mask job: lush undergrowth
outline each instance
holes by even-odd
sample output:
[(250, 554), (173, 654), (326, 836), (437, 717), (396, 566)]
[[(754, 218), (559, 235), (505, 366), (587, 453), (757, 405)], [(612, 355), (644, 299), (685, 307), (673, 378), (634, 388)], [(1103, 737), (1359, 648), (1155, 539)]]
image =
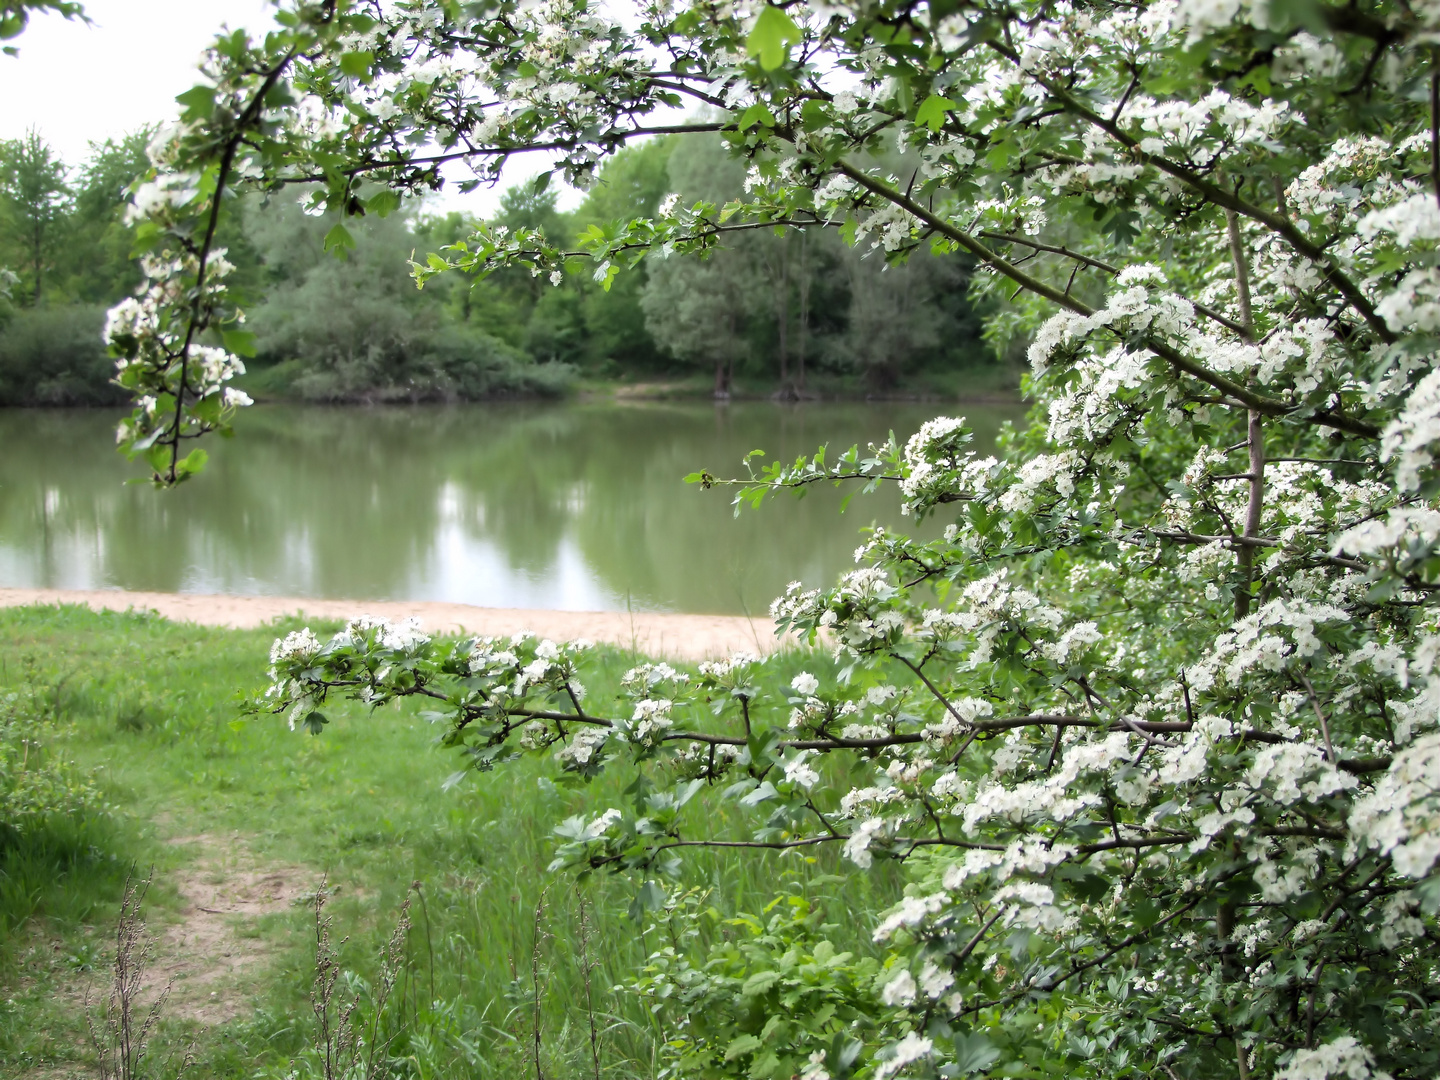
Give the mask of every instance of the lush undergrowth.
[[(720, 853), (688, 861), (686, 884), (709, 891), (698, 916), (668, 918), (663, 910), (633, 917), (634, 885), (617, 877), (576, 881), (548, 873), (550, 827), (569, 814), (621, 804), (628, 777), (617, 775), (581, 788), (556, 783), (558, 772), (523, 763), (443, 789), (456, 763), (434, 745), (431, 727), (412, 709), (328, 708), (331, 723), (320, 737), (291, 732), (280, 717), (241, 718), (236, 694), (262, 685), (270, 641), (289, 624), (251, 632), (184, 627), (143, 615), (96, 614), (75, 607), (0, 610), (0, 680), (46, 705), (54, 719), (49, 754), (87, 772), (109, 809), (51, 820), (0, 852), (0, 1074), (92, 1062), (82, 1014), (86, 987), (102, 994), (121, 886), (129, 866), (155, 867), (146, 915), (153, 931), (181, 917), (179, 886), (205, 845), (227, 849), (238, 866), (298, 868), (318, 885), (324, 873), (336, 891), (328, 907), (343, 967), (373, 982), (379, 952), (407, 895), (413, 896), (402, 969), (383, 1024), (394, 1036), (390, 1076), (439, 1077), (533, 1075), (536, 1017), (544, 1077), (594, 1076), (592, 1020), (603, 1076), (649, 1077), (659, 1030), (625, 985), (649, 951), (671, 942), (692, 950), (732, 931), (727, 916), (761, 909), (779, 894), (805, 894), (837, 924), (830, 935), (846, 946), (865, 949), (865, 914), (894, 899), (897, 882), (881, 874), (839, 896), (830, 856), (778, 858)], [(193, 1041), (205, 1077), (308, 1076), (314, 1025), (309, 995), (314, 973), (313, 913), (299, 904), (239, 926), (270, 959), (236, 994), (233, 1021), (208, 1025), (172, 1015), (162, 1023), (156, 1060)], [(635, 657), (602, 650), (591, 686), (595, 701), (606, 701)], [(824, 661), (808, 655), (775, 659), (777, 678)], [(190, 957), (187, 972), (204, 969), (206, 957)]]

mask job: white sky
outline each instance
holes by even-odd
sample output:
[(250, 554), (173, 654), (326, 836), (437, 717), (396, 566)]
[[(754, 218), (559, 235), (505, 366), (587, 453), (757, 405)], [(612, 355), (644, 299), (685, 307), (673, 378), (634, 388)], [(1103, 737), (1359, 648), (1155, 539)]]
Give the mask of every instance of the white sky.
[[(19, 57), (0, 56), (0, 139), (18, 138), (33, 126), (70, 166), (79, 165), (88, 155), (88, 144), (173, 118), (178, 109), (173, 98), (194, 85), (197, 59), (223, 24), (259, 33), (272, 24), (273, 5), (265, 0), (84, 0), (91, 26), (47, 13), (34, 15), (25, 33), (7, 44), (19, 47)], [(438, 209), (461, 209), (484, 215), (498, 205), (499, 190), (480, 189), (467, 197), (448, 191), (430, 205)], [(517, 162), (507, 184), (526, 179), (535, 166)], [(579, 193), (566, 189), (561, 191), (561, 206), (569, 208), (580, 201)]]

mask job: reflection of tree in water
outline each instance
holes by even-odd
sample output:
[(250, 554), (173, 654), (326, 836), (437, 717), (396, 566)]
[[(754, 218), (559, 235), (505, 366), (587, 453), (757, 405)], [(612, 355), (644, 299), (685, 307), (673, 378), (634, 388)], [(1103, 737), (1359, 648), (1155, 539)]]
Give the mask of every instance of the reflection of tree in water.
[[(342, 593), (367, 580), (382, 590), (404, 577), (403, 561), (427, 555), (423, 538), (433, 529), (434, 501), (418, 483), (395, 482), (394, 472), (429, 468), (430, 463), (402, 447), (392, 456), (393, 433), (372, 441), (364, 437), (364, 426), (309, 409), (313, 427), (287, 423), (267, 410), (247, 418), (245, 443), (212, 447), (212, 466), (201, 479), (168, 494), (122, 483), (135, 472), (113, 453), (113, 419), (97, 413), (9, 413), (0, 420), (11, 453), (0, 490), (0, 536), (10, 548), (34, 548), (36, 509), (43, 506), (45, 490), (59, 490), (58, 510), (47, 523), (52, 542), (102, 537), (90, 547), (97, 567), (89, 583), (168, 590), (200, 586), (245, 591)], [(76, 568), (50, 565), (38, 567), (47, 582), (76, 582)], [(390, 472), (371, 493), (366, 470), (383, 468)], [(386, 526), (403, 521), (401, 531)]]
[(565, 544), (578, 549), (600, 588), (616, 605), (698, 611), (760, 611), (793, 577), (821, 584), (849, 565), (861, 525), (898, 519), (894, 494), (856, 501), (845, 518), (837, 517), (840, 494), (825, 488), (797, 501), (787, 496), (734, 520), (728, 492), (701, 492), (681, 479), (696, 468), (734, 474), (751, 448), (790, 458), (828, 441), (834, 451), (893, 429), (902, 439), (937, 410), (925, 406), (647, 405), (508, 403), (454, 408), (339, 409), (259, 407), (242, 417), (241, 439), (212, 446), (212, 466), (200, 479), (170, 494), (121, 483), (135, 472), (111, 451), (112, 418), (100, 412), (0, 413), (7, 455), (0, 477), (0, 535), (11, 584), (60, 584), (369, 597), (445, 597), (448, 593), (437, 538), (445, 528), (497, 550), (509, 571), (541, 581), (553, 572)]
[[(933, 407), (910, 405), (871, 406), (857, 405), (791, 406), (757, 403), (717, 407), (709, 405), (658, 405), (598, 408), (573, 430), (587, 444), (572, 457), (583, 464), (583, 481), (589, 496), (571, 526), (589, 564), (614, 593), (633, 596), (637, 605), (720, 612), (763, 611), (792, 578), (822, 584), (851, 563), (860, 528), (874, 521), (898, 522), (898, 499), (893, 491), (854, 502), (848, 515), (838, 515), (843, 493), (819, 488), (800, 501), (786, 495), (735, 520), (727, 491), (703, 492), (682, 482), (684, 475), (704, 466), (718, 473), (739, 473), (743, 454), (760, 447), (775, 457), (792, 458), (828, 441), (833, 453), (894, 429), (902, 439), (936, 412)], [(1000, 416), (981, 435), (984, 442), (992, 441)]]

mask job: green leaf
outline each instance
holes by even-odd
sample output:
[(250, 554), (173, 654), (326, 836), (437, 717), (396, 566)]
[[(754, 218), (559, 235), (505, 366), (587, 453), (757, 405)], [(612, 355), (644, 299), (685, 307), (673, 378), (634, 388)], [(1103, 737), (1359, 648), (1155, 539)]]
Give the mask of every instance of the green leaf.
[(1414, 890), (1419, 897), (1422, 910), (1429, 914), (1434, 915), (1440, 911), (1440, 873), (1424, 879), (1416, 886)]
[(355, 242), (353, 236), (342, 223), (337, 222), (327, 233), (324, 238), (323, 245), (325, 251), (334, 253), (341, 256), (345, 249), (355, 249)]
[(193, 417), (205, 424), (214, 424), (218, 422), (223, 408), (223, 396), (218, 392), (206, 396), (195, 403), (190, 410)]
[(752, 1034), (747, 1034), (736, 1037), (726, 1049), (725, 1061), (732, 1061), (739, 1057), (751, 1055), (762, 1046), (758, 1037)]
[(753, 974), (746, 979), (741, 988), (741, 995), (748, 997), (755, 996), (765, 993), (780, 979), (780, 972), (772, 970), (763, 970)]
[(675, 799), (675, 806), (677, 810), (687, 804), (697, 792), (705, 786), (705, 781), (697, 779), (691, 781), (676, 788), (674, 793)]
[(184, 107), (182, 114), (188, 118), (210, 119), (214, 111), (216, 90), (212, 86), (198, 85), (177, 96), (175, 100)]
[(374, 54), (370, 51), (345, 52), (340, 56), (339, 64), (342, 71), (345, 75), (357, 78), (363, 78), (368, 75), (374, 60)]
[(932, 132), (937, 132), (944, 123), (946, 114), (958, 107), (958, 103), (946, 97), (931, 95), (918, 107), (915, 116), (915, 121), (917, 125), (928, 127)]
[(387, 189), (378, 192), (363, 203), (368, 211), (374, 213), (380, 218), (384, 218), (401, 207), (402, 201), (401, 196), (395, 192)]
[(639, 905), (645, 910), (658, 910), (664, 906), (666, 898), (665, 891), (654, 880), (648, 880), (641, 886), (636, 898)]
[(1281, 30), (1293, 25), (1297, 25), (1315, 34), (1325, 34), (1327, 30), (1322, 4), (1317, 0), (1271, 0), (1267, 7), (1267, 23), (1274, 30)]
[[(779, 796), (779, 794), (773, 783), (767, 780), (760, 783), (758, 787), (740, 799), (741, 805), (752, 806)], [(758, 759), (759, 754), (752, 753), (753, 758)], [(755, 741), (752, 740), (752, 748)]]
[(1255, 67), (1249, 73), (1239, 80), (1239, 84), (1253, 86), (1258, 93), (1264, 96), (1270, 96), (1273, 91), (1270, 66), (1261, 64)]
[(962, 1075), (986, 1069), (1000, 1057), (1000, 1050), (992, 1044), (984, 1034), (973, 1033), (968, 1035), (958, 1033), (954, 1039), (956, 1058), (955, 1066), (958, 1074)]
[(256, 336), (253, 332), (237, 329), (222, 331), (222, 341), (226, 350), (237, 355), (245, 357), (254, 357), (256, 353)]
[(764, 1054), (757, 1056), (753, 1062), (747, 1075), (752, 1078), (776, 1077), (778, 1070), (779, 1062), (778, 1055), (772, 1050), (767, 1050)]
[(150, 450), (165, 431), (164, 426), (157, 426), (147, 434), (134, 440), (129, 447), (131, 451), (137, 453)]
[(176, 467), (177, 479), (183, 479), (196, 474), (203, 470), (208, 461), (208, 452), (198, 448), (193, 450), (178, 462)]
[(767, 5), (761, 12), (747, 39), (747, 54), (758, 57), (762, 68), (774, 71), (786, 62), (788, 45), (800, 41), (800, 30), (793, 20), (781, 9)]
[(213, 46), (218, 53), (232, 60), (242, 60), (249, 43), (248, 36), (242, 28), (228, 35), (222, 34), (217, 36)]
[(772, 112), (764, 102), (758, 102), (750, 106), (741, 116), (738, 126), (742, 132), (758, 124), (762, 124), (767, 127), (774, 127), (776, 121)]
[(1112, 236), (1118, 246), (1125, 247), (1139, 237), (1141, 220), (1139, 214), (1132, 210), (1124, 208), (1117, 208), (1114, 213), (1107, 216), (1101, 226), (1101, 232)]

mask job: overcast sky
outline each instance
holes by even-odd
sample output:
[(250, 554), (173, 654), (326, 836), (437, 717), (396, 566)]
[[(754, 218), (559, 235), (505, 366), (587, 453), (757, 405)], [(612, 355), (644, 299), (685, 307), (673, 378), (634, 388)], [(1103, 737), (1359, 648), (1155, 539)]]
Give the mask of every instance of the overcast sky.
[[(77, 165), (87, 157), (89, 143), (124, 134), (148, 123), (165, 122), (178, 112), (174, 98), (195, 83), (197, 58), (223, 24), (259, 33), (272, 24), (273, 6), (263, 0), (84, 0), (91, 26), (46, 13), (34, 15), (26, 32), (10, 43), (20, 49), (16, 59), (0, 55), (0, 138), (11, 139), (34, 126), (69, 165)], [(498, 203), (498, 192), (481, 189), (469, 196), (452, 194), (442, 200), (442, 207), (485, 214)], [(578, 193), (564, 192), (561, 205), (571, 206), (578, 202)], [(518, 170), (511, 183), (527, 178), (528, 172)]]

